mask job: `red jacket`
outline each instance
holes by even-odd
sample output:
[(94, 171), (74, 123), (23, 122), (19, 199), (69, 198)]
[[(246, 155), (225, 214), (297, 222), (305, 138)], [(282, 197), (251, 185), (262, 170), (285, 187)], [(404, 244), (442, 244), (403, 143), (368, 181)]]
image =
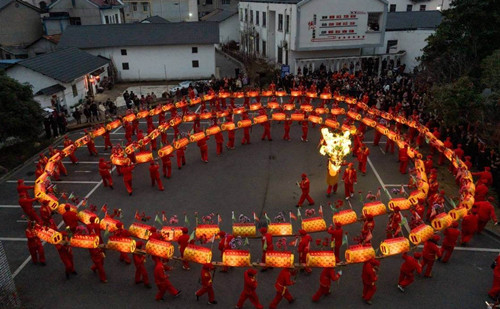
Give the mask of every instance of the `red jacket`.
[(285, 287), (290, 286), (294, 284), (294, 283), (291, 279), (291, 274), (289, 269), (287, 268), (283, 268), (280, 273), (277, 279), (275, 284), (275, 288), (277, 292), (282, 292), (287, 288)]
[(262, 238), (262, 247), (264, 251), (264, 245), (266, 242), (267, 246), (266, 251), (273, 251), (274, 249), (274, 247), (272, 239), (272, 234), (268, 233), (266, 233)]
[[(257, 287), (257, 281), (255, 277), (256, 273), (257, 272), (253, 269), (249, 269), (245, 271), (244, 276), (244, 293), (249, 294), (250, 294), (254, 293)], [(253, 276), (250, 275), (253, 274)]]
[(177, 241), (179, 245), (179, 250), (181, 254), (182, 256), (183, 254), (185, 249), (189, 243), (190, 234), (182, 234), (178, 239)]
[(362, 271), (362, 278), (363, 284), (365, 284), (370, 285), (375, 283), (378, 279), (378, 278), (375, 271), (375, 267), (380, 265), (380, 262), (376, 260), (371, 260), (364, 262), (364, 263)]
[(212, 285), (212, 276), (210, 270), (208, 270), (204, 268), (202, 268), (201, 273), (201, 283), (203, 287), (211, 287)]
[(405, 162), (403, 161), (408, 161), (409, 158), (408, 153), (408, 148), (402, 148), (400, 149), (399, 150), (399, 160)]
[(339, 279), (340, 277), (340, 275), (335, 272), (334, 268), (326, 267), (322, 270), (320, 277), (320, 285), (324, 287), (328, 287), (328, 289), (331, 285), (331, 281), (335, 281)]
[(67, 211), (62, 215), (64, 223), (71, 228), (76, 228), (78, 225), (79, 220), (77, 215), (78, 214), (70, 210), (68, 211)]
[(469, 234), (474, 233), (477, 231), (478, 223), (478, 219), (477, 215), (471, 214), (464, 216), (462, 220), (462, 232)]
[(309, 251), (309, 247), (311, 240), (312, 242), (312, 238), (309, 234), (305, 234), (307, 235), (302, 236), (298, 246), (298, 251), (301, 252), (307, 252)]
[(491, 219), (495, 222), (497, 222), (497, 218), (494, 209), (493, 205), (490, 202), (486, 201), (479, 201), (481, 202), (476, 202), (475, 204), (478, 208), (478, 220), (481, 221), (488, 221)]
[(130, 237), (131, 235), (128, 231), (122, 228), (120, 229), (118, 229), (113, 232), (113, 236), (118, 237)]
[(99, 162), (98, 169), (99, 167), (99, 174), (103, 176), (106, 176), (110, 174), (109, 169), (111, 169), (111, 164), (110, 162), (102, 161), (103, 162)]
[(35, 198), (20, 198), (18, 202), (21, 207), (25, 212), (34, 211), (33, 204), (37, 199)]
[(341, 245), (342, 243), (343, 233), (343, 229), (341, 228), (337, 228), (329, 227), (328, 232), (331, 236), (332, 240), (335, 241), (335, 245)]
[(489, 190), (487, 186), (485, 184), (481, 183), (482, 184), (477, 185), (475, 189), (475, 194), (474, 198), (476, 202), (483, 201), (487, 200), (486, 199), (486, 196)]
[(121, 167), (121, 171), (123, 175), (123, 177), (125, 181), (132, 180), (132, 172), (134, 168), (134, 166), (132, 165), (128, 166), (123, 166)]
[(134, 265), (138, 268), (142, 266), (144, 266), (144, 264), (146, 260), (146, 256), (141, 254), (133, 254), (133, 259)]
[(216, 143), (219, 143), (220, 144), (224, 142), (224, 140), (222, 132), (219, 132), (215, 134), (215, 139)]
[(165, 273), (164, 267), (161, 261), (159, 259), (156, 263), (154, 270), (154, 273), (155, 283), (158, 285), (164, 284), (167, 280), (168, 282), (168, 277)]
[(300, 182), (300, 187), (303, 193), (309, 193), (310, 189), (310, 182), (308, 178), (306, 177), (305, 179)]
[(458, 229), (451, 227), (449, 227), (445, 229), (443, 233), (445, 237), (444, 238), (442, 244), (442, 246), (453, 247), (455, 247), (457, 241), (460, 235), (460, 231)]
[(28, 229), (25, 230), (25, 234), (27, 239), (28, 247), (33, 248), (33, 247), (37, 247), (42, 244), (41, 243), (41, 242), (37, 235), (35, 231), (28, 228)]
[(92, 261), (96, 262), (94, 263), (102, 261), (104, 258), (104, 254), (102, 250), (103, 249), (97, 248), (92, 248), (88, 250), (91, 256)]
[(18, 184), (17, 189), (19, 196), (24, 195), (28, 196), (28, 192), (27, 191), (34, 188), (34, 186), (19, 185)]
[(157, 164), (153, 164), (155, 165), (150, 165), (149, 167), (150, 177), (153, 178), (159, 178), (159, 165)]
[(356, 170), (348, 168), (348, 169), (345, 170), (342, 179), (343, 179), (345, 183), (353, 184), (353, 183), (357, 182), (357, 175)]
[(404, 253), (402, 256), (403, 260), (404, 258), (404, 262), (401, 266), (400, 271), (405, 274), (410, 275), (412, 275), (414, 271), (416, 271), (421, 274), (422, 269), (420, 264), (415, 258)]
[(429, 260), (433, 260), (437, 257), (435, 256), (441, 257), (441, 253), (440, 249), (437, 245), (436, 243), (431, 240), (427, 240), (424, 245), (423, 252), (422, 252), (424, 260), (425, 259)]

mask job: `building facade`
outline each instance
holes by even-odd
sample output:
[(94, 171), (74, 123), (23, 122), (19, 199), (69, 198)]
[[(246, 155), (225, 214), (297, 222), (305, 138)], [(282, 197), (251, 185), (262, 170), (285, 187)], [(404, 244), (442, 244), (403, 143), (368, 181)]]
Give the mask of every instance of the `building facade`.
[(198, 8), (196, 4), (196, 0), (144, 0), (140, 1), (134, 0), (124, 0), (125, 5), (124, 12), (126, 22), (129, 23), (139, 22), (153, 16), (158, 16), (172, 22), (198, 21)]
[(199, 15), (200, 18), (208, 14), (217, 9), (226, 10), (232, 11), (237, 9), (238, 7), (239, 0), (197, 0), (198, 9)]
[(217, 22), (219, 27), (219, 44), (225, 44), (231, 41), (239, 42), (240, 36), (239, 27), (238, 12), (236, 9), (232, 10), (227, 10), (217, 9), (199, 19), (205, 21), (210, 21)]
[(0, 46), (7, 47), (24, 47), (39, 39), (42, 35), (42, 25), (40, 21), (40, 10), (36, 7), (20, 0), (0, 0)]
[(401, 12), (405, 11), (409, 12), (414, 11), (433, 11), (435, 10), (440, 11), (445, 10), (450, 8), (451, 0), (388, 0), (389, 12)]

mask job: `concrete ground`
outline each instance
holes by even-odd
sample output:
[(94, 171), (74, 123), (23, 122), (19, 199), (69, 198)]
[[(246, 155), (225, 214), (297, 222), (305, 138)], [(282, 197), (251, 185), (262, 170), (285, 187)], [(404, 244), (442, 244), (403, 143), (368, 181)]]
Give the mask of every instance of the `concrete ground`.
[[(316, 201), (316, 212), (322, 204), (327, 224), (331, 223), (332, 212), (326, 204), (344, 198), (344, 188), (340, 182), (337, 194), (328, 199), (325, 194), (326, 158), (320, 155), (317, 148), (320, 137), (318, 127), (309, 129), (309, 143), (300, 142), (301, 126), (294, 124), (291, 130), (292, 142), (282, 140), (283, 124), (272, 123), (273, 142), (261, 141), (262, 127), (256, 125), (252, 131), (252, 145), (240, 146), (242, 132), (236, 132), (236, 150), (225, 151), (221, 157), (216, 157), (214, 137), (209, 140), (209, 163), (202, 163), (197, 145), (190, 145), (186, 153), (187, 163), (180, 171), (173, 160), (172, 179), (161, 178), (166, 188), (163, 192), (151, 187), (146, 163), (134, 169), (134, 194), (128, 197), (121, 177), (113, 173), (114, 189), (104, 188), (97, 170), (97, 162), (100, 157), (108, 159), (110, 152), (103, 150), (103, 139), (95, 139), (100, 156), (90, 156), (84, 147), (75, 153), (81, 162), (75, 166), (65, 161), (69, 175), (56, 185), (59, 192), (73, 193), (81, 198), (88, 197), (88, 204), (95, 204), (99, 208), (106, 203), (109, 209), (122, 208), (124, 215), (122, 221), (127, 227), (133, 222), (135, 211), (143, 211), (154, 218), (157, 212), (165, 211), (167, 216), (177, 215), (182, 225), (184, 212), (190, 217), (190, 231), (195, 223), (194, 215), (196, 211), (202, 216), (213, 212), (222, 215), (221, 229), (231, 232), (231, 212), (251, 217), (253, 211), (262, 218), (265, 211), (273, 219), (280, 211), (293, 213), (301, 190), (295, 185), (302, 173), (307, 173), (311, 182), (311, 195)], [(45, 267), (35, 266), (30, 262), (24, 234), (26, 223), (21, 217), (22, 211), (17, 205), (16, 180), (20, 177), (33, 182), (34, 161), (27, 164), (0, 184), (0, 238), (5, 248), (10, 266), (24, 308), (95, 308), (100, 306), (130, 308), (205, 308), (207, 299), (204, 295), (198, 303), (193, 293), (199, 288), (200, 265), (193, 264), (189, 272), (181, 269), (179, 262), (171, 261), (170, 281), (184, 293), (177, 299), (167, 295), (164, 302), (155, 302), (156, 287), (150, 290), (134, 283), (134, 266), (120, 263), (116, 252), (107, 252), (105, 267), (109, 282), (101, 285), (97, 276), (90, 270), (91, 262), (87, 249), (74, 248), (76, 274), (66, 281), (63, 266), (54, 247), (46, 244), (45, 250), (48, 261)], [(400, 256), (382, 259), (373, 308), (483, 308), (492, 280), (491, 263), (500, 250), (500, 240), (487, 232), (474, 237), (468, 248), (457, 247), (450, 262), (446, 264), (435, 262), (432, 280), (417, 276), (415, 282), (402, 294), (396, 287), (402, 260)], [(319, 286), (320, 269), (315, 269), (312, 275), (299, 274), (290, 290), (297, 300), (293, 305), (280, 304), (279, 308), (361, 308), (366, 306), (362, 300), (361, 265), (342, 266), (343, 277), (332, 285), (333, 294), (316, 304), (311, 302), (311, 297)], [(408, 177), (398, 172), (397, 154), (385, 154), (382, 147), (373, 147), (373, 130), (369, 130), (365, 139), (371, 150), (367, 176), (358, 175), (358, 183), (354, 188), (364, 196), (370, 190), (375, 193), (377, 188), (385, 186), (390, 193), (408, 182)], [(218, 308), (233, 308), (243, 287), (243, 269), (233, 269), (228, 273), (216, 272), (214, 280), (215, 295), (219, 303)], [(260, 301), (267, 307), (275, 295), (274, 282), (280, 270), (275, 269), (258, 275)], [(387, 215), (375, 218), (376, 225), (373, 243), (375, 250), (384, 238)], [(260, 260), (260, 239), (249, 239), (252, 261)], [(356, 223), (345, 227), (351, 245), (353, 237), (359, 234), (362, 225)], [(124, 129), (116, 129), (111, 134), (111, 141), (116, 144), (124, 141)], [(362, 203), (357, 195), (352, 201), (352, 208), (360, 215)], [(149, 258), (146, 267), (153, 282), (153, 263)], [(213, 261), (220, 261), (221, 257), (215, 243)], [(69, 135), (74, 140), (84, 134), (78, 130)], [(312, 233), (313, 239), (324, 238), (327, 233)], [(183, 124), (180, 131), (189, 131), (192, 124)], [(298, 231), (300, 223), (293, 221), (294, 232)], [(448, 176), (440, 169), (442, 182)], [(383, 193), (382, 199), (386, 204), (389, 197)], [(454, 195), (459, 190), (455, 188), (447, 194)], [(355, 161), (351, 154), (347, 156), (348, 161)], [(146, 128), (145, 121), (141, 121), (142, 130)], [(253, 308), (247, 301), (244, 308)], [(319, 249), (312, 243), (312, 250)], [(343, 257), (345, 245), (340, 252)]]

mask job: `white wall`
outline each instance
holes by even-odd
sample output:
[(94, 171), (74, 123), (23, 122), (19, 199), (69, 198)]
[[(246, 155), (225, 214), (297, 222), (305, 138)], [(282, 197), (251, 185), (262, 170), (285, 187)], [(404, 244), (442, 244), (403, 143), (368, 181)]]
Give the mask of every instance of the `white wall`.
[[(111, 8), (113, 9), (104, 9), (100, 10), (101, 19), (101, 23), (104, 24), (118, 24), (122, 23), (120, 9), (116, 8)], [(106, 17), (108, 17), (108, 22), (106, 22)]]
[(389, 9), (391, 5), (396, 5), (396, 12), (403, 11), (407, 11), (407, 6), (409, 5), (413, 6), (411, 8), (412, 11), (419, 11), (421, 5), (425, 5), (425, 10), (438, 10), (438, 6), (442, 10), (449, 9), (451, 0), (431, 0), (418, 2), (414, 2), (410, 0), (387, 0), (389, 3)]
[[(110, 48), (90, 49), (86, 51), (94, 55), (100, 55), (112, 60), (118, 72), (118, 78), (123, 81), (154, 80), (163, 80), (204, 79), (208, 78), (215, 73), (215, 45), (194, 45), (162, 46), (139, 46), (115, 48)], [(192, 60), (199, 60), (199, 68), (192, 68)], [(129, 63), (129, 70), (124, 70), (122, 66), (123, 63)], [(192, 53), (192, 47), (198, 47), (198, 53)], [(121, 49), (126, 49), (128, 55), (121, 55)]]
[(229, 41), (233, 40), (237, 42), (241, 41), (240, 40), (239, 23), (238, 14), (236, 14), (219, 23), (219, 27), (220, 43), (226, 43)]

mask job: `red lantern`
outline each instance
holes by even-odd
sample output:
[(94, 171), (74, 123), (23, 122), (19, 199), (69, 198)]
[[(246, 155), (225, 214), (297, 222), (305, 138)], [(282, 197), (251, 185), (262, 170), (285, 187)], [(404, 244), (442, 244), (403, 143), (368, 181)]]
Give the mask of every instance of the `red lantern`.
[(210, 112), (204, 112), (200, 114), (200, 119), (202, 120), (206, 120), (212, 118), (212, 113)]
[(250, 97), (256, 97), (260, 94), (259, 93), (258, 91), (249, 91), (248, 93), (247, 91), (247, 96)]
[(326, 119), (325, 121), (325, 125), (330, 128), (334, 129), (338, 129), (340, 125), (339, 122), (336, 121), (332, 119)]
[(362, 122), (367, 126), (371, 127), (375, 127), (377, 124), (378, 123), (374, 120), (370, 118), (366, 118), (366, 117), (362, 119)]
[(217, 111), (216, 114), (218, 118), (227, 117), (229, 115), (229, 111), (227, 110), (223, 110), (225, 111)]
[(193, 142), (197, 142), (204, 138), (205, 138), (205, 133), (203, 132), (196, 132), (198, 133), (191, 134), (189, 137), (190, 142), (195, 143)]
[(206, 94), (205, 96), (204, 94), (203, 100), (205, 101), (209, 101), (213, 99), (214, 99), (215, 96), (210, 94)]
[(245, 108), (243, 107), (238, 107), (233, 109), (233, 114), (243, 114), (241, 113), (245, 112)]
[(316, 124), (322, 124), (323, 120), (321, 117), (313, 115), (309, 115), (308, 117), (308, 121)]
[(316, 114), (320, 115), (327, 114), (329, 112), (328, 108), (320, 107), (319, 107), (315, 108), (315, 110)]
[(295, 109), (295, 104), (286, 103), (284, 104), (283, 105), (283, 110), (287, 111), (291, 111)]
[(136, 159), (136, 163), (146, 163), (152, 161), (153, 161), (153, 156), (152, 152), (147, 151), (143, 151), (141, 152), (140, 152), (135, 155)]
[(184, 101), (180, 101), (176, 103), (175, 102), (175, 107), (179, 109), (183, 108), (189, 105), (188, 104), (187, 102), (183, 100)]
[(242, 128), (249, 127), (252, 125), (252, 121), (249, 119), (245, 119), (243, 120), (239, 120), (237, 124), (238, 128)]
[(306, 96), (310, 98), (315, 98), (317, 97), (317, 93), (315, 92), (308, 92), (307, 91)]
[(174, 108), (174, 105), (170, 103), (168, 104), (166, 104), (162, 106), (162, 110), (165, 112), (169, 111)]
[(281, 90), (281, 91), (279, 90), (275, 92), (275, 95), (278, 97), (282, 97), (287, 95), (287, 94), (286, 92)]
[(37, 237), (41, 239), (41, 240), (51, 244), (58, 244), (62, 241), (63, 237), (61, 233), (55, 230), (45, 226), (36, 225), (35, 230)]
[(235, 129), (235, 125), (234, 122), (226, 122), (221, 125), (222, 132), (223, 131), (231, 131)]
[(99, 244), (99, 236), (95, 235), (89, 235), (75, 234), (70, 240), (70, 246), (74, 247), (83, 248), (97, 248)]
[(90, 137), (86, 135), (76, 140), (74, 143), (77, 148), (81, 147), (85, 145), (90, 141)]
[(320, 95), (320, 99), (327, 100), (331, 99), (332, 98), (332, 94), (330, 93), (321, 93)]
[(197, 114), (187, 114), (183, 117), (183, 121), (186, 122), (190, 122), (194, 121), (197, 117)]
[(158, 154), (160, 157), (164, 157), (172, 153), (174, 150), (173, 146), (169, 145), (167, 145), (163, 147), (158, 151)]
[(138, 118), (136, 119), (141, 119), (145, 118), (149, 115), (149, 111), (145, 110), (138, 112), (136, 116)]
[(155, 108), (150, 110), (149, 112), (149, 116), (155, 116), (161, 113), (162, 110), (161, 105), (159, 105)]
[(206, 134), (207, 136), (214, 135), (220, 132), (221, 132), (221, 128), (219, 126), (215, 125), (213, 126), (212, 126), (206, 129)]
[(274, 101), (269, 102), (267, 104), (267, 108), (272, 109), (276, 109), (280, 107), (279, 103)]
[(409, 240), (415, 245), (417, 245), (431, 238), (434, 233), (434, 229), (430, 226), (425, 224), (421, 224), (415, 228), (410, 231)]
[(281, 222), (283, 223), (270, 223), (268, 226), (268, 233), (269, 233), (274, 236), (283, 236), (292, 235), (293, 231), (291, 223)]
[(250, 104), (249, 108), (251, 111), (255, 111), (261, 109), (262, 107), (263, 106), (259, 103), (252, 103), (254, 104)]
[(188, 145), (189, 143), (189, 142), (188, 138), (183, 138), (176, 140), (174, 143), (174, 147), (175, 149), (179, 149)]
[(178, 125), (182, 122), (182, 118), (180, 117), (176, 117), (172, 119), (169, 122), (170, 126), (174, 127)]
[(254, 124), (258, 124), (263, 123), (267, 121), (268, 121), (268, 119), (267, 115), (261, 115), (257, 116), (253, 118)]
[(190, 100), (190, 105), (195, 105), (201, 103), (201, 99), (200, 97), (196, 97)]
[(337, 108), (339, 107), (330, 109), (330, 113), (333, 115), (340, 115), (345, 114), (345, 109), (341, 108)]
[(381, 117), (385, 119), (391, 121), (389, 120), (393, 120), (393, 115), (389, 113), (385, 112), (382, 112), (381, 115)]
[(132, 113), (127, 115), (126, 115), (122, 117), (122, 120), (125, 122), (131, 122), (135, 120), (136, 119), (136, 115)]
[(118, 118), (117, 120), (115, 120), (111, 122), (106, 125), (106, 130), (109, 131), (110, 131), (119, 127), (120, 125), (121, 127), (121, 122)]
[(223, 91), (219, 92), (218, 96), (221, 98), (227, 98), (231, 96), (232, 95), (228, 92)]
[(305, 115), (302, 113), (295, 113), (291, 114), (291, 120), (294, 121), (304, 121), (305, 119)]
[(128, 166), (130, 163), (131, 162), (129, 158), (121, 156), (112, 155), (111, 158), (112, 165), (113, 164), (119, 166)]
[(302, 91), (292, 90), (290, 96), (295, 97), (301, 96), (302, 93), (300, 92)]
[(360, 114), (355, 112), (349, 111), (347, 113), (348, 117), (352, 118), (353, 119), (358, 121), (362, 118)]
[(279, 121), (284, 121), (286, 118), (286, 114), (284, 113), (273, 113), (272, 116), (272, 120)]
[(312, 105), (308, 104), (302, 104), (300, 107), (300, 109), (306, 112), (310, 112), (315, 108)]
[(385, 214), (386, 212), (386, 207), (383, 203), (379, 201), (377, 201), (373, 202), (365, 203), (363, 207), (362, 212), (365, 217), (368, 215), (376, 216)]
[(234, 92), (233, 95), (234, 98), (244, 98), (245, 96), (244, 92)]

